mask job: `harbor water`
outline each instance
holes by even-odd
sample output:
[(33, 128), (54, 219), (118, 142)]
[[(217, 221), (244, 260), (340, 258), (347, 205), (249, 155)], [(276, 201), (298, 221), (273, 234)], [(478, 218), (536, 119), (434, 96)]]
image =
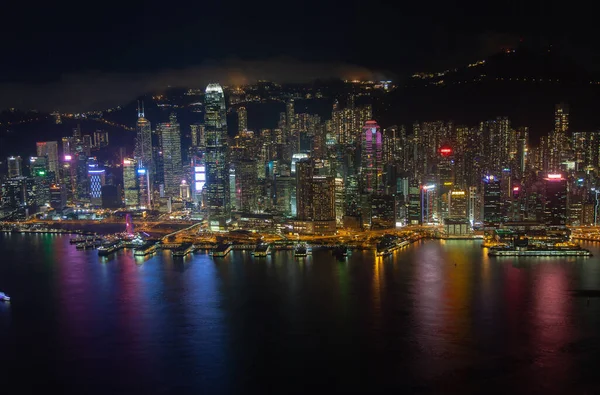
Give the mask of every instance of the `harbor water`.
[(173, 257), (169, 250), (138, 257), (129, 248), (101, 258), (96, 250), (77, 250), (66, 235), (20, 234), (0, 233), (0, 290), (13, 297), (9, 304), (0, 302), (1, 387), (9, 393), (112, 394), (379, 393), (600, 393), (600, 379), (596, 369), (600, 364), (600, 244), (584, 243), (594, 257), (491, 258), (479, 241), (422, 240), (385, 257), (377, 257), (374, 251), (356, 251), (341, 261), (329, 251), (315, 249), (310, 256), (299, 258), (291, 251), (277, 251), (266, 257), (253, 257), (250, 251), (234, 250), (221, 259), (200, 251), (184, 257)]

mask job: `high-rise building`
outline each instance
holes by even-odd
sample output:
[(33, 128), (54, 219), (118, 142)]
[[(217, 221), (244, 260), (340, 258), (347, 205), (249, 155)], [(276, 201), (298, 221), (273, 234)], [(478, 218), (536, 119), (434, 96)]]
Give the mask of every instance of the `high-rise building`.
[(235, 163), (235, 194), (237, 205), (236, 209), (241, 212), (249, 213), (257, 211), (258, 181), (256, 161), (250, 160), (243, 160)]
[(179, 198), (184, 201), (186, 201), (190, 200), (191, 196), (190, 187), (186, 180), (181, 180), (180, 187)]
[(88, 170), (90, 197), (90, 203), (95, 206), (102, 206), (102, 188), (105, 184), (105, 170), (100, 168), (96, 165), (91, 165)]
[(138, 168), (145, 169), (149, 172), (144, 174), (149, 180), (152, 186), (151, 174), (154, 170), (152, 143), (152, 137), (151, 124), (145, 117), (144, 107), (142, 102), (141, 110), (138, 106), (138, 119), (136, 125), (136, 138), (134, 155), (134, 159), (136, 160)]
[(65, 187), (61, 184), (52, 184), (49, 189), (50, 195), (50, 206), (56, 210), (61, 210), (65, 208), (67, 203), (67, 195)]
[(568, 137), (569, 123), (569, 107), (564, 103), (560, 103), (555, 106), (554, 117), (554, 129), (548, 138), (549, 144), (548, 148), (549, 158), (549, 167), (548, 171), (560, 171), (562, 162), (568, 159), (570, 148), (570, 142)]
[(206, 146), (205, 135), (205, 128), (203, 124), (198, 123), (190, 124), (191, 136), (191, 147), (198, 147), (202, 148)]
[(40, 157), (30, 157), (30, 174), (33, 181), (33, 185), (36, 205), (41, 206), (50, 202), (50, 185), (52, 180), (54, 180), (54, 176), (50, 176), (48, 169), (48, 156), (44, 156)]
[(567, 203), (568, 190), (567, 185), (567, 180), (561, 173), (553, 173), (548, 175), (544, 180), (545, 194), (544, 215), (545, 223), (550, 226), (565, 226), (567, 223), (567, 214), (568, 210)]
[(183, 178), (181, 151), (181, 140), (180, 125), (177, 121), (176, 115), (173, 112), (170, 117), (170, 122), (166, 123), (161, 123), (157, 125), (157, 131), (160, 137), (163, 162), (164, 187), (166, 195), (172, 197), (180, 196), (180, 185)]
[(138, 166), (136, 171), (137, 175), (137, 184), (139, 188), (139, 207), (143, 209), (152, 209), (152, 185), (150, 181), (149, 170), (142, 168)]
[(123, 184), (125, 205), (128, 207), (135, 207), (139, 206), (139, 192), (137, 172), (137, 164), (135, 159), (131, 158), (126, 158), (123, 162)]
[(247, 130), (248, 129), (247, 118), (247, 111), (245, 107), (239, 107), (237, 111), (238, 119), (238, 133), (240, 133)]
[(296, 163), (296, 217), (300, 220), (312, 220), (312, 202), (311, 204), (312, 189), (313, 167), (311, 161), (307, 159), (303, 159)]
[(370, 121), (366, 122), (363, 128), (362, 136), (361, 157), (361, 170), (362, 190), (366, 193), (383, 193), (384, 189), (384, 185), (382, 180), (383, 170), (383, 148), (381, 131), (379, 126), (376, 121)]
[(93, 144), (95, 148), (101, 148), (105, 147), (109, 145), (109, 141), (108, 132), (106, 131), (100, 130), (96, 130), (94, 133), (94, 140)]
[(312, 213), (310, 217), (313, 221), (335, 221), (336, 217), (335, 206), (335, 179), (330, 176), (318, 176), (316, 175), (312, 177), (311, 184), (311, 203)]
[(221, 85), (212, 83), (208, 85), (205, 91), (205, 123), (206, 145), (205, 163), (206, 167), (206, 203), (211, 229), (217, 230), (224, 229), (229, 215), (229, 167), (227, 161), (228, 148), (227, 137), (226, 107), (224, 93)]
[(7, 171), (8, 178), (13, 178), (20, 177), (23, 175), (22, 166), (22, 160), (20, 156), (11, 156), (7, 158), (7, 163), (8, 173)]
[(58, 141), (48, 141), (44, 142), (36, 142), (37, 155), (38, 157), (47, 156), (48, 160), (48, 171), (53, 172), (53, 177), (56, 182), (59, 178), (59, 172), (58, 149)]
[(501, 222), (503, 217), (503, 206), (501, 196), (501, 182), (499, 178), (493, 175), (484, 177), (484, 184), (483, 218), (484, 224), (493, 224)]
[(468, 210), (467, 193), (463, 190), (452, 190), (449, 195), (450, 201), (449, 208), (450, 206), (449, 215), (450, 218), (462, 219), (466, 219)]

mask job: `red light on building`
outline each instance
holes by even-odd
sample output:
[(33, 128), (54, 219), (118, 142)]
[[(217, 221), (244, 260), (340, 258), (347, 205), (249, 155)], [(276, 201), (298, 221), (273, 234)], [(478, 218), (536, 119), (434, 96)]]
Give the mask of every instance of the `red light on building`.
[(513, 191), (516, 192), (520, 191), (519, 190), (519, 188), (520, 187), (517, 186), (513, 187)]
[(440, 149), (439, 151), (442, 156), (449, 156), (451, 155), (453, 151), (452, 148), (445, 146), (441, 148)]

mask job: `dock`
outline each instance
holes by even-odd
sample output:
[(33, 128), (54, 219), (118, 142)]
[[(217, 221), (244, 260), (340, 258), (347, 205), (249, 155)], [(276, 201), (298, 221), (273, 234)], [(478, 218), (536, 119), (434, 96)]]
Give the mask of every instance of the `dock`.
[(172, 251), (172, 256), (175, 257), (184, 257), (188, 255), (193, 252), (195, 248), (194, 244), (190, 243), (183, 243), (183, 244)]
[(220, 244), (215, 247), (212, 252), (212, 256), (215, 257), (224, 257), (228, 255), (232, 248), (231, 244)]

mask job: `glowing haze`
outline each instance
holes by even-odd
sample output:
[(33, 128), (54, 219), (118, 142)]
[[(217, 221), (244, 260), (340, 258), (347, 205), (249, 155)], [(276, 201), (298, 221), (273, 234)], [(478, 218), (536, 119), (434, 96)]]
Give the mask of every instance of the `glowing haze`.
[(259, 80), (267, 80), (282, 83), (300, 83), (332, 78), (368, 80), (389, 78), (389, 76), (372, 72), (364, 67), (341, 63), (300, 62), (289, 58), (279, 58), (266, 61), (252, 61), (230, 60), (223, 62), (208, 62), (196, 67), (166, 70), (152, 73), (108, 73), (95, 71), (73, 74), (65, 74), (57, 81), (41, 84), (6, 83), (0, 85), (0, 108), (37, 109), (43, 111), (57, 110), (71, 112), (79, 112), (104, 109), (125, 104), (141, 95), (169, 87), (203, 88), (210, 82), (217, 81), (223, 85), (241, 85), (255, 82)]

